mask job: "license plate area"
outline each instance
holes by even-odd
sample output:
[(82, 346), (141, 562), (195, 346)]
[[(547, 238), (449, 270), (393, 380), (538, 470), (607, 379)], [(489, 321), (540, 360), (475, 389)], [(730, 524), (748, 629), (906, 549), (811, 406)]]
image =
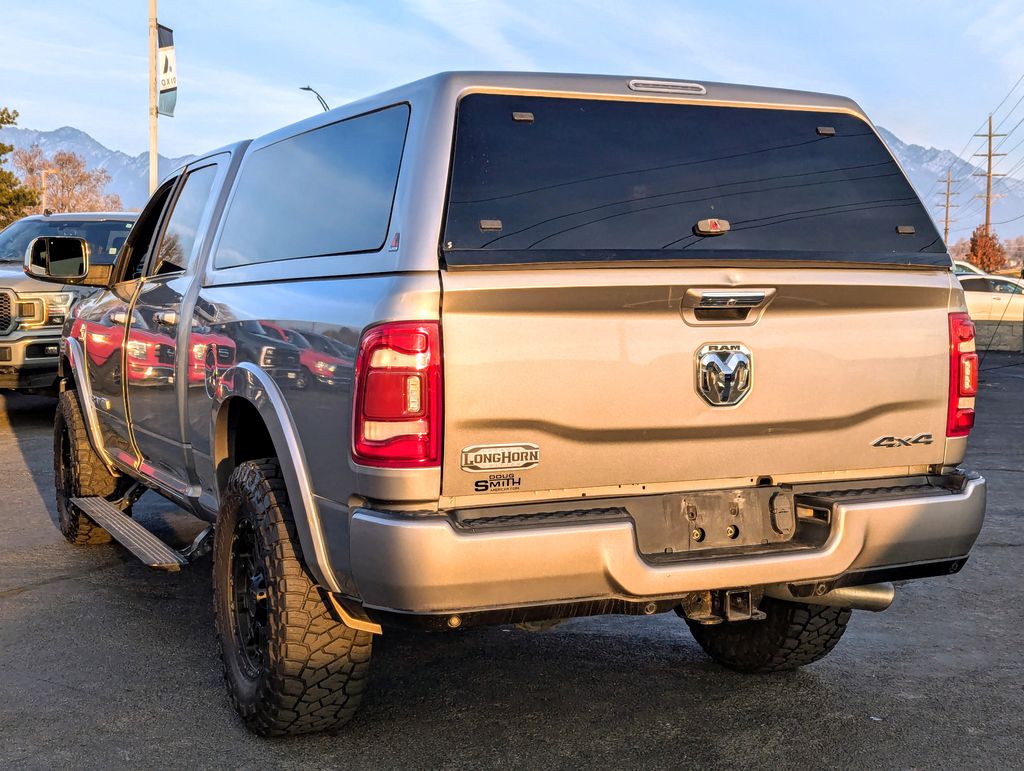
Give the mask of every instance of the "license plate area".
[(648, 557), (677, 558), (681, 556), (714, 552), (738, 552), (785, 547), (793, 542), (798, 525), (793, 492), (777, 485), (733, 490), (685, 493), (662, 496), (660, 514), (650, 510), (643, 516), (634, 518), (640, 554)]

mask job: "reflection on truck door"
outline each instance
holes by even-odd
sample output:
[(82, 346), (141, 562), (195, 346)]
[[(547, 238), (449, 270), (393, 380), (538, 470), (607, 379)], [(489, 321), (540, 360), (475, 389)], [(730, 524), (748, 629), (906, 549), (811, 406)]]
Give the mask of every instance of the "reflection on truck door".
[[(100, 319), (79, 325), (77, 329), (79, 339), (86, 352), (85, 365), (105, 448), (110, 455), (128, 464), (136, 463), (137, 455), (131, 440), (125, 403), (126, 339), (131, 317), (131, 304), (140, 284), (142, 270), (155, 238), (168, 200), (177, 181), (177, 176), (165, 182), (152, 197), (129, 234), (115, 268), (111, 290), (103, 294), (98, 306), (90, 311), (90, 317)], [(102, 356), (92, 356), (90, 346), (95, 347)]]
[(182, 318), (190, 318), (191, 314), (182, 312), (183, 297), (194, 279), (196, 256), (201, 244), (198, 236), (204, 226), (211, 191), (218, 172), (218, 164), (211, 163), (188, 172), (171, 207), (157, 247), (150, 255), (133, 306), (132, 325), (129, 330), (126, 351), (126, 392), (134, 442), (142, 459), (144, 472), (183, 494), (187, 487), (187, 463), (184, 449), (179, 392), (188, 387), (189, 343), (189, 327), (178, 322)]

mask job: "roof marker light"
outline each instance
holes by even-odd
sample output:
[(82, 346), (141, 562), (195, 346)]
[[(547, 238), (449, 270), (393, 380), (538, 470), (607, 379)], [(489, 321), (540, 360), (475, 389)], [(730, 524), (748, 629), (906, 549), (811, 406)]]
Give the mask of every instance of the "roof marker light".
[(703, 236), (710, 236), (721, 235), (729, 231), (731, 226), (729, 220), (714, 218), (702, 219), (697, 222), (694, 227), (695, 234)]

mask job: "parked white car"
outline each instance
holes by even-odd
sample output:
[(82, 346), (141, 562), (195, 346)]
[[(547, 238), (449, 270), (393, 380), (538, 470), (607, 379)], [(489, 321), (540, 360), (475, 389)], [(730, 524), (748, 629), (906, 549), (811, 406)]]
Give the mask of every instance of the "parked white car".
[(957, 276), (964, 290), (969, 314), (976, 321), (1024, 321), (1024, 280), (986, 274), (979, 275), (963, 275)]
[(955, 274), (959, 276), (964, 275), (988, 275), (986, 272), (977, 266), (969, 262), (962, 260), (954, 260), (953, 262)]

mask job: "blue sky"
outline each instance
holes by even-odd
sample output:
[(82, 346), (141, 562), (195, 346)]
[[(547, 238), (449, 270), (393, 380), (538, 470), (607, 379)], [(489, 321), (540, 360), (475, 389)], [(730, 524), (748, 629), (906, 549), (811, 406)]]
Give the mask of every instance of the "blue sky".
[[(842, 93), (856, 98), (874, 119), (908, 141), (957, 150), (1024, 71), (1024, 5), (1018, 0), (1003, 2), (900, 2), (739, 2), (720, 4), (659, 0), (641, 2), (569, 0), (378, 0), (372, 3), (337, 0), (160, 0), (160, 22), (175, 29), (179, 78), (178, 114), (160, 120), (161, 152), (170, 156), (200, 151), (262, 133), (316, 112), (316, 99), (297, 88), (310, 82), (333, 106), (444, 69), (506, 69), (604, 73), (730, 81)], [(110, 147), (134, 154), (145, 151), (147, 139), (147, 0), (26, 0), (6, 5), (0, 36), (0, 103), (21, 111), (20, 126), (45, 130), (74, 124)]]

